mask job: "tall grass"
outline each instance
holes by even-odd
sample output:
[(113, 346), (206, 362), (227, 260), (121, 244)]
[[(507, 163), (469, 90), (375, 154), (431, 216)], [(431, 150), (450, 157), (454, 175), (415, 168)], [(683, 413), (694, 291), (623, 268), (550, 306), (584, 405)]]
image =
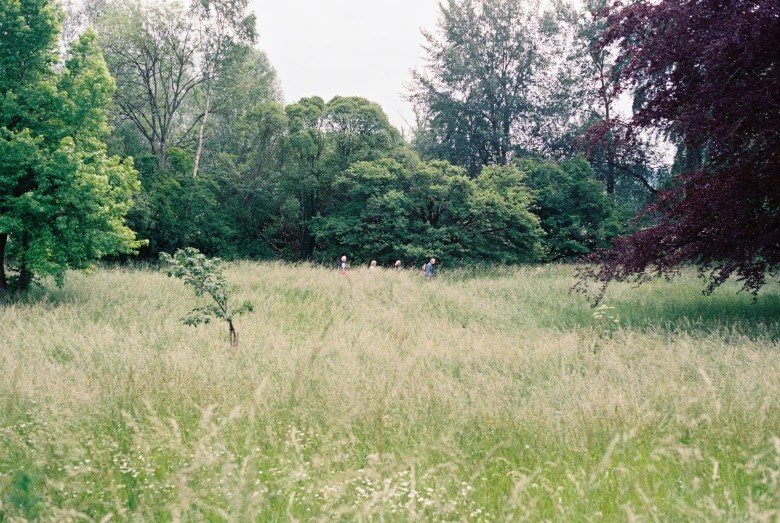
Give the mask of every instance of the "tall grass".
[(754, 304), (731, 283), (711, 297), (701, 296), (702, 283), (688, 272), (673, 283), (655, 282), (636, 289), (617, 284), (607, 294), (605, 315), (597, 319), (581, 297), (568, 297), (572, 269), (564, 266), (499, 269), (484, 275), (454, 271), (427, 283), (420, 274), (354, 271), (346, 278), (333, 271), (306, 266), (240, 263), (228, 271), (239, 301), (253, 300), (256, 312), (238, 320), (239, 350), (230, 349), (225, 325), (215, 324), (191, 329), (178, 321), (196, 302), (180, 282), (150, 270), (111, 269), (88, 276), (73, 273), (63, 289), (46, 288), (0, 310), (0, 521), (588, 521), (592, 520), (681, 521), (777, 521), (780, 516), (780, 287), (771, 284)]

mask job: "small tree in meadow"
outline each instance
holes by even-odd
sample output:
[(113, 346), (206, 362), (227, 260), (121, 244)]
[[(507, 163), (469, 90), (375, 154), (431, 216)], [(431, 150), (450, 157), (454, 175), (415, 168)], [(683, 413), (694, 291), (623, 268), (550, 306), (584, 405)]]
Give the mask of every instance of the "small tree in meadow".
[(184, 280), (185, 285), (193, 286), (196, 296), (200, 297), (206, 295), (211, 297), (216, 304), (195, 308), (185, 317), (181, 319), (186, 325), (196, 326), (202, 323), (207, 324), (214, 318), (228, 322), (231, 346), (236, 347), (238, 343), (238, 336), (233, 323), (233, 319), (245, 313), (253, 311), (253, 305), (247, 301), (235, 310), (230, 308), (230, 291), (228, 283), (223, 274), (223, 261), (218, 258), (209, 258), (202, 254), (195, 248), (178, 249), (172, 256), (166, 253), (161, 253), (160, 258), (169, 265), (168, 275)]

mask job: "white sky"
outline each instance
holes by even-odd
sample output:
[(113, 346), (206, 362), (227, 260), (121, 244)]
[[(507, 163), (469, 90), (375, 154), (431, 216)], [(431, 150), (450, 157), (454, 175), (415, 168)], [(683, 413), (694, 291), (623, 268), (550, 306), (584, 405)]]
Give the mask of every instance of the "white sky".
[(438, 19), (438, 0), (251, 0), (251, 5), (258, 18), (259, 47), (267, 53), (272, 64), (277, 70), (286, 102), (291, 103), (305, 96), (321, 96), (326, 102), (335, 95), (364, 97), (381, 105), (394, 125), (398, 127), (406, 126), (404, 121), (415, 124), (411, 105), (400, 98), (406, 90), (404, 86), (411, 79), (410, 70), (422, 64), (424, 52), (420, 46), (424, 41), (419, 29), (434, 30)]

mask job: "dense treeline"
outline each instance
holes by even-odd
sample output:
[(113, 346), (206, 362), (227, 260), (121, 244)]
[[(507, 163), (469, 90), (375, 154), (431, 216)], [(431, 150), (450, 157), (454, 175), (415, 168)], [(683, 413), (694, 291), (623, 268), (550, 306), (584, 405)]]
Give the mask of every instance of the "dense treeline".
[[(145, 256), (190, 246), (223, 257), (330, 261), (347, 252), (355, 261), (417, 261), (435, 255), (451, 264), (571, 259), (610, 242), (624, 218), (645, 202), (649, 193), (633, 177), (608, 176), (604, 151), (585, 142), (585, 130), (601, 117), (587, 15), (562, 4), (541, 14), (532, 5), (508, 0), (454, 1), (443, 7), (441, 27), (430, 39), (429, 65), (414, 75), (410, 95), (421, 117), (411, 143), (406, 142), (378, 105), (360, 97), (305, 98), (285, 106), (274, 70), (263, 53), (253, 48), (254, 34), (242, 28), (254, 23), (240, 0), (222, 0), (192, 7), (174, 4), (151, 7), (140, 3), (104, 2), (87, 7), (118, 85), (111, 152), (134, 157), (143, 189), (127, 219), (129, 226), (150, 243), (140, 251)], [(214, 35), (198, 33), (199, 21), (223, 12), (221, 55), (197, 48)], [(623, 167), (657, 181), (649, 161)], [(466, 47), (469, 54), (453, 61), (450, 50)], [(454, 99), (467, 92), (470, 96), (460, 104)], [(165, 93), (152, 91), (155, 85), (165, 86)], [(613, 151), (620, 161), (632, 161)]]
[[(52, 0), (1, 0), (6, 5), (50, 18), (50, 39), (42, 50), (51, 74), (59, 74), (53, 41), (86, 45), (110, 76), (93, 128), (109, 159), (126, 170), (124, 188), (140, 182), (129, 210), (124, 208), (130, 192), (115, 201), (127, 218), (110, 226), (135, 231), (138, 241), (125, 231), (122, 242), (89, 252), (77, 260), (40, 258), (10, 210), (29, 187), (21, 184), (3, 191), (0, 243), (11, 275), (27, 269), (22, 287), (36, 274), (55, 274), (103, 256), (134, 252), (149, 258), (187, 246), (227, 258), (331, 261), (343, 253), (355, 260), (415, 263), (434, 255), (448, 264), (569, 260), (606, 246), (625, 228), (628, 218), (650, 201), (666, 175), (646, 138), (622, 136), (613, 123), (620, 94), (610, 77), (618, 65), (608, 50), (595, 45), (604, 29), (592, 14), (604, 6), (595, 4), (580, 10), (559, 2), (547, 8), (515, 0), (451, 0), (443, 5), (438, 30), (427, 34), (427, 64), (413, 73), (408, 94), (419, 119), (409, 141), (393, 126), (379, 105), (360, 97), (337, 97), (327, 101), (315, 96), (285, 104), (277, 75), (265, 54), (256, 48), (255, 15), (249, 12), (247, 0), (200, 0), (192, 3), (92, 0), (68, 8), (67, 18)], [(15, 18), (20, 32), (3, 36), (3, 53), (33, 45), (27, 19)], [(6, 67), (2, 68), (4, 112), (17, 91)], [(7, 113), (2, 132), (21, 133), (30, 126)], [(80, 51), (72, 46), (65, 57), (69, 65)], [(16, 142), (7, 135), (3, 147)]]

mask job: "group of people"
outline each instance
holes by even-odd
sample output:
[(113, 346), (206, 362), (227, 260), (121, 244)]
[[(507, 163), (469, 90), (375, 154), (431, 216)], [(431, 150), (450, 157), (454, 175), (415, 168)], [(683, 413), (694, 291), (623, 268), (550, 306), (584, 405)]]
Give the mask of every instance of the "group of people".
[[(422, 267), (422, 270), (426, 279), (432, 280), (433, 276), (433, 269), (436, 262), (436, 258), (431, 258), (429, 262)], [(347, 256), (342, 256), (339, 265), (339, 269), (342, 275), (346, 276), (348, 270), (347, 261)], [(370, 263), (369, 272), (374, 272), (378, 269), (376, 259)], [(393, 269), (399, 272), (402, 268), (402, 264), (401, 260), (397, 260), (394, 265)]]

